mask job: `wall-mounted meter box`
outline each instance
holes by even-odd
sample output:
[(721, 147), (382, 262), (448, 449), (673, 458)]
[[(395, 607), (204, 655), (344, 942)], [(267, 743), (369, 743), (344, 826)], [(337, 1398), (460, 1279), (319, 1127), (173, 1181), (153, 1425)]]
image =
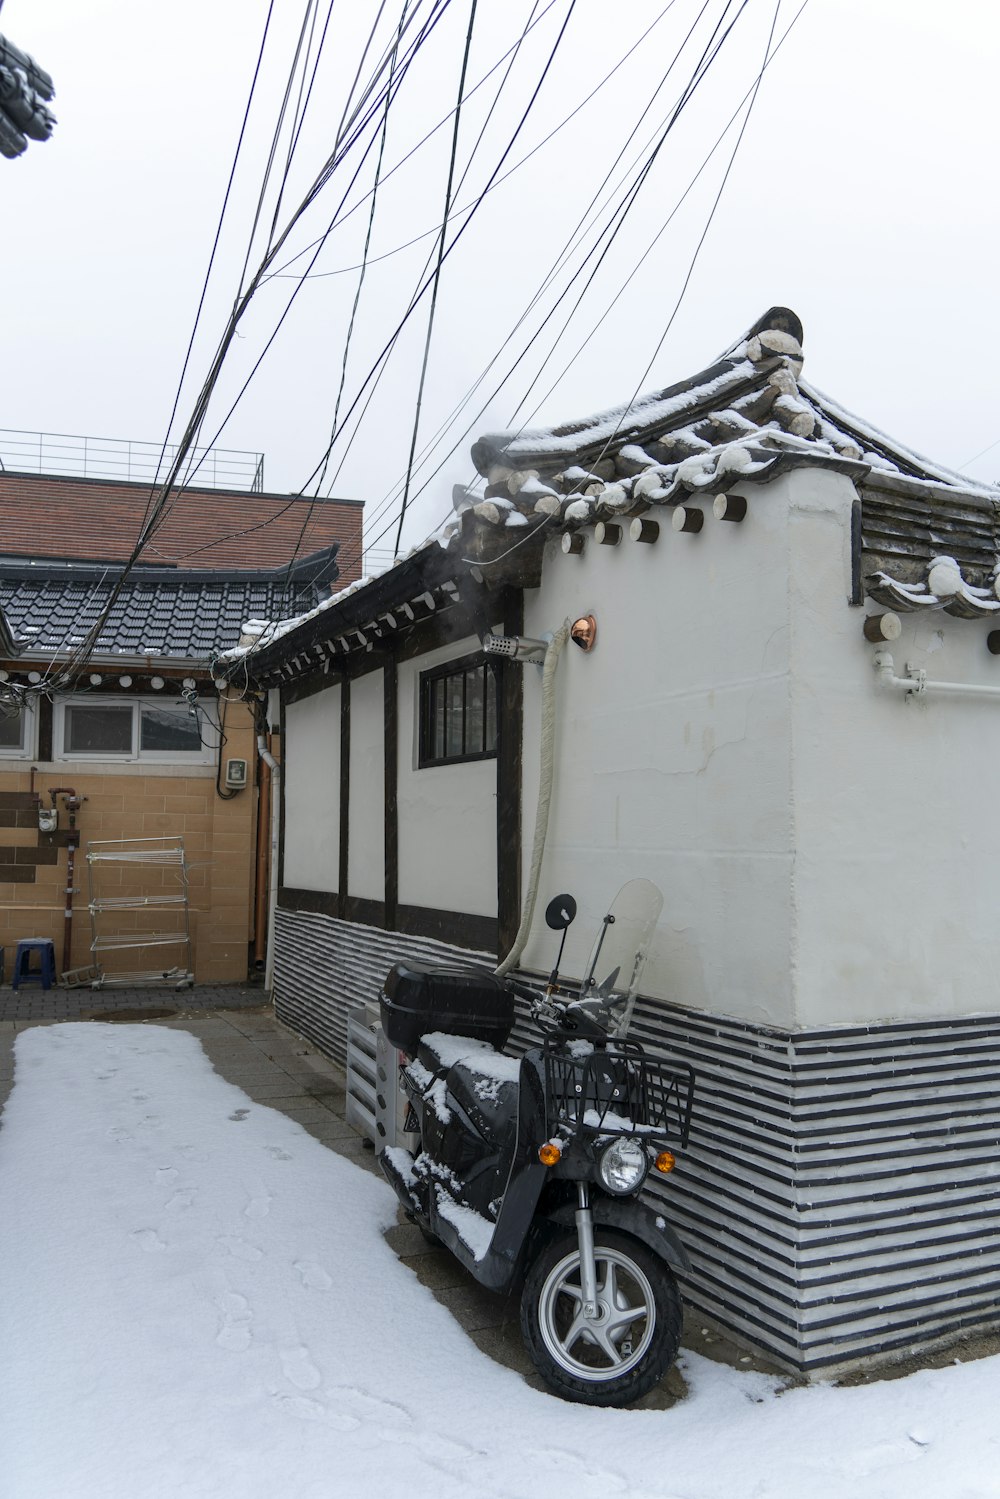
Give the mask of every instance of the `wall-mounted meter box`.
[(38, 815), (39, 831), (43, 833), (52, 833), (58, 830), (58, 809), (39, 806)]
[(246, 759), (229, 759), (226, 763), (225, 784), (228, 789), (244, 789), (248, 782), (248, 763)]

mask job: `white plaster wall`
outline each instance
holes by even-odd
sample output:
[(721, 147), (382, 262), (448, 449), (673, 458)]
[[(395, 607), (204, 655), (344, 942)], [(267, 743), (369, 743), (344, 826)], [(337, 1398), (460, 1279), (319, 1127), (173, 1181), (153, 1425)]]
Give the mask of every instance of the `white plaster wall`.
[(458, 659), (479, 649), (479, 639), (472, 636), (398, 666), (398, 858), (400, 903), (490, 917), (497, 915), (496, 819), (496, 763), (494, 759), (417, 769), (418, 711), (418, 679), (421, 672), (450, 659)]
[(384, 672), (377, 670), (352, 680), (350, 690), (350, 823), (348, 839), (348, 896), (383, 901), (385, 896), (384, 828), (385, 824)]
[(285, 823), (283, 879), (288, 887), (336, 893), (339, 874), (340, 758), (340, 687), (334, 687), (286, 706), (282, 772)]
[[(872, 665), (875, 649), (861, 634), (866, 610), (845, 607), (852, 486), (834, 476), (800, 473), (792, 493), (793, 746), (797, 858), (795, 870), (796, 954), (796, 1023), (802, 1027), (996, 1012), (1000, 966), (1000, 889), (996, 876), (996, 852), (1000, 842), (1000, 810), (994, 788), (1000, 753), (1000, 700), (934, 696), (933, 688), (918, 702), (879, 687)], [(934, 679), (1000, 686), (1000, 660), (988, 654), (985, 639), (991, 625), (938, 614), (920, 617), (902, 615), (903, 635), (889, 647), (899, 676), (910, 662)]]
[[(543, 635), (566, 618), (592, 612), (598, 620), (598, 644), (589, 656), (568, 643), (559, 666), (557, 774), (536, 918), (524, 963), (548, 968), (557, 949), (541, 918), (548, 898), (562, 888), (576, 894), (581, 912), (567, 944), (566, 972), (581, 971), (601, 913), (626, 879), (644, 875), (666, 895), (664, 912), (643, 991), (684, 1004), (783, 1026), (791, 1022), (791, 882), (793, 851), (791, 812), (787, 506), (764, 488), (749, 486), (750, 514), (741, 525), (714, 520), (710, 499), (700, 535), (675, 534), (664, 511), (659, 540), (653, 547), (624, 539), (617, 549), (597, 546), (589, 529), (584, 556), (565, 556), (555, 543), (547, 550), (542, 588), (526, 595), (526, 634)], [(540, 669), (525, 668), (524, 817), (525, 880), (533, 835), (538, 778)]]

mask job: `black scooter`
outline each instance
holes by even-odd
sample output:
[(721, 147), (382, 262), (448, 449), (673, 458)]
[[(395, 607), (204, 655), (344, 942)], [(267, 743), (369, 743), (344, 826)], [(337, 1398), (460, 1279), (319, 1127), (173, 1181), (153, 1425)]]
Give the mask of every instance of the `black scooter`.
[[(677, 1354), (683, 1312), (673, 1270), (689, 1268), (686, 1252), (663, 1216), (638, 1199), (648, 1175), (665, 1176), (676, 1164), (671, 1146), (687, 1143), (693, 1088), (691, 1068), (653, 1059), (626, 1037), (645, 957), (662, 905), (661, 893), (646, 880), (634, 880), (623, 888), (601, 925), (586, 977), (578, 989), (559, 984), (558, 962), (547, 983), (532, 984), (475, 969), (400, 962), (389, 972), (381, 998), (381, 1020), (388, 1042), (400, 1050), (400, 1075), (407, 1097), (405, 1147), (389, 1145), (378, 1160), (410, 1218), (450, 1250), (481, 1284), (500, 1293), (521, 1287), (521, 1326), (527, 1349), (542, 1379), (561, 1397), (595, 1405), (622, 1406), (636, 1401), (661, 1379)], [(517, 1060), (500, 1052), (514, 1024), (516, 995), (525, 1000), (543, 1040)], [(550, 902), (545, 921), (562, 934), (559, 962), (577, 903), (565, 894)]]

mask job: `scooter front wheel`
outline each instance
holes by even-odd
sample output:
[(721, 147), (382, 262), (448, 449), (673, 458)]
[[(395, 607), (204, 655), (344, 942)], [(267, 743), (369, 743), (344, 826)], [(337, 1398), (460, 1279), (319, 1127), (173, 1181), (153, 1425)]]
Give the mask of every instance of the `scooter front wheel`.
[(576, 1234), (563, 1234), (540, 1253), (526, 1276), (521, 1305), (521, 1325), (526, 1347), (541, 1378), (562, 1398), (593, 1405), (625, 1406), (641, 1398), (661, 1379), (675, 1359), (681, 1336), (682, 1308), (676, 1283), (668, 1267), (637, 1240), (610, 1230), (598, 1229), (594, 1239), (597, 1280), (596, 1316), (584, 1317), (579, 1250)]

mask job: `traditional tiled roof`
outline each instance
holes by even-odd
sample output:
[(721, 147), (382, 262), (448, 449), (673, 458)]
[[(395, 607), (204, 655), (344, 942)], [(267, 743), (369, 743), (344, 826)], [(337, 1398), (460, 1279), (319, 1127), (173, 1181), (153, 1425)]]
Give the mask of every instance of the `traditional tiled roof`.
[[(151, 565), (175, 564), (190, 569), (265, 569), (287, 565), (291, 558), (340, 544), (339, 562), (342, 579), (349, 580), (360, 574), (363, 505), (358, 501), (303, 498), (287, 495), (195, 488), (183, 490), (174, 497), (162, 525), (140, 559)], [(0, 472), (0, 554), (16, 554), (57, 559), (68, 557), (123, 562), (131, 555), (151, 493), (147, 484)]]
[(769, 479), (786, 467), (815, 463), (841, 468), (859, 477), (867, 472), (942, 486), (999, 499), (1000, 493), (915, 454), (849, 413), (802, 380), (802, 324), (789, 308), (772, 308), (712, 366), (691, 378), (598, 416), (546, 429), (488, 434), (473, 444), (472, 457), (480, 473), (489, 481), (484, 499), (471, 505), (481, 523), (519, 526), (545, 516), (577, 524), (653, 505), (677, 503), (690, 495), (724, 492), (735, 484)]
[(565, 547), (578, 529), (666, 509), (678, 512), (715, 503), (725, 512), (727, 491), (768, 482), (787, 470), (811, 465), (846, 474), (857, 486), (856, 583), (859, 604), (864, 595), (898, 610), (939, 609), (964, 618), (991, 617), (1000, 607), (1000, 488), (978, 484), (909, 450), (846, 411), (802, 380), (802, 326), (793, 311), (776, 306), (708, 368), (692, 378), (598, 416), (546, 429), (486, 434), (472, 446), (473, 461), (487, 481), (484, 495), (459, 487), (453, 495), (457, 519), (430, 543), (377, 578), (355, 583), (297, 620), (288, 618), (262, 632), (251, 653), (251, 673), (267, 683), (315, 669), (319, 660), (328, 671), (342, 654), (375, 649), (388, 635), (411, 628), (417, 599), (427, 610), (480, 609), (488, 593), (494, 607), (506, 582), (528, 587), (539, 582), (541, 549), (550, 535), (563, 533)]
[[(207, 664), (217, 652), (238, 644), (244, 622), (251, 616), (305, 612), (328, 594), (328, 584), (337, 574), (333, 548), (300, 561), (289, 580), (287, 568), (257, 573), (136, 567), (128, 576), (104, 626), (93, 654), (94, 661), (157, 660)], [(20, 660), (52, 659), (72, 651), (99, 617), (121, 573), (120, 567), (0, 559), (0, 613), (13, 639), (13, 654)]]

